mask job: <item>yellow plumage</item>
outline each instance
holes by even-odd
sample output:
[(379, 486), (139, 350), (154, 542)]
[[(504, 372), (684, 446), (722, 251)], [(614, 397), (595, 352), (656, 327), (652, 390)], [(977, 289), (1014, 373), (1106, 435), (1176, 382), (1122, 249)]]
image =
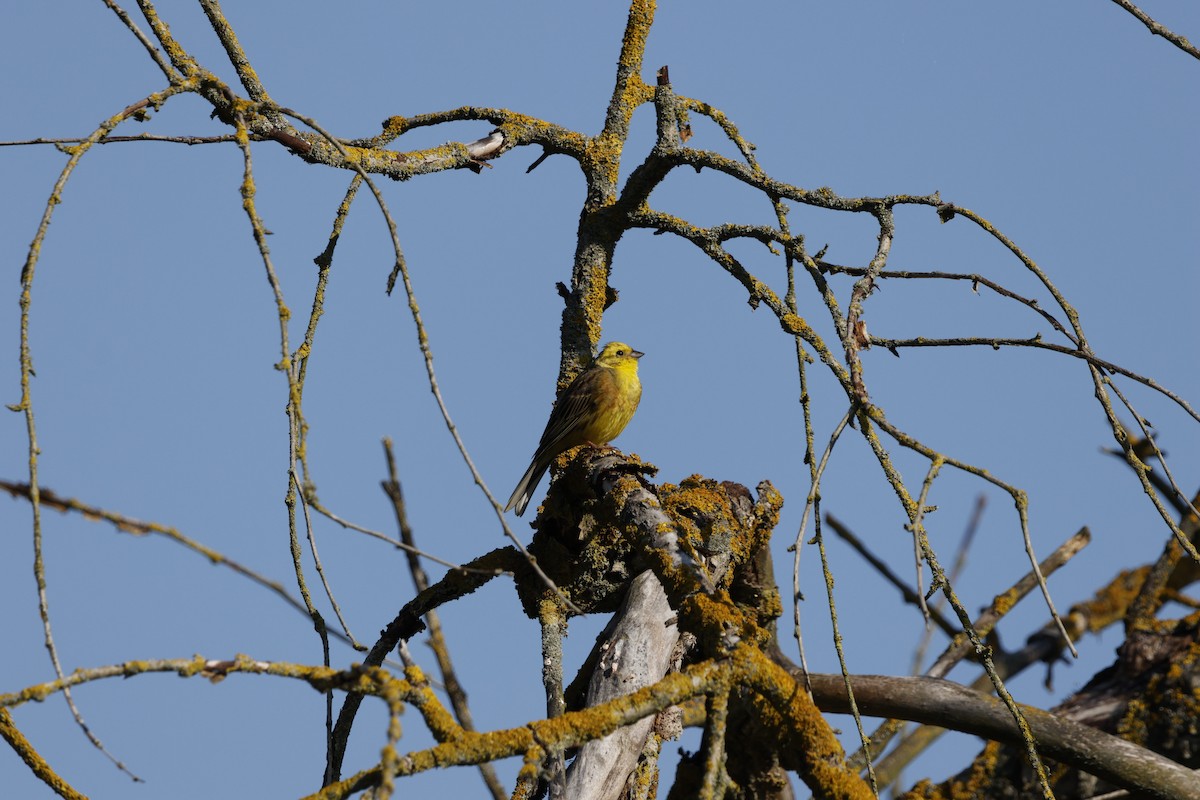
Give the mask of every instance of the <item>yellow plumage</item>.
[(618, 436), (630, 421), (640, 402), (641, 388), (637, 368), (643, 354), (620, 342), (606, 344), (593, 363), (566, 388), (554, 407), (531, 463), (509, 500), (505, 511), (515, 508), (518, 516), (523, 514), (534, 490), (556, 456), (569, 449), (585, 444), (605, 444)]

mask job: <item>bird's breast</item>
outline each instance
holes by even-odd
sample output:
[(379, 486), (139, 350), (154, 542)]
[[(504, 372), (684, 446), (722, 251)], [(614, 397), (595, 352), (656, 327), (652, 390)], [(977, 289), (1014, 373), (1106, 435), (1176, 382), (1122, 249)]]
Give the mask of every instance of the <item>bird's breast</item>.
[(641, 386), (637, 374), (617, 369), (611, 371), (612, 391), (607, 408), (599, 416), (597, 427), (593, 441), (598, 443), (610, 441), (618, 436), (630, 421), (638, 406), (641, 395)]

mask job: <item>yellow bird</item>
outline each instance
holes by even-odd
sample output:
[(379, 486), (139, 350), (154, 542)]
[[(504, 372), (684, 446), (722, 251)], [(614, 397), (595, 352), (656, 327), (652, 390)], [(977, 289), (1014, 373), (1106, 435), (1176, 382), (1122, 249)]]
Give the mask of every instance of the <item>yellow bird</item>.
[(530, 465), (513, 492), (504, 511), (515, 508), (518, 516), (523, 514), (536, 487), (556, 456), (569, 449), (585, 444), (599, 445), (608, 443), (619, 435), (635, 413), (641, 398), (641, 386), (638, 376), (638, 361), (644, 354), (621, 342), (611, 342), (605, 345), (592, 364), (575, 378), (555, 404)]

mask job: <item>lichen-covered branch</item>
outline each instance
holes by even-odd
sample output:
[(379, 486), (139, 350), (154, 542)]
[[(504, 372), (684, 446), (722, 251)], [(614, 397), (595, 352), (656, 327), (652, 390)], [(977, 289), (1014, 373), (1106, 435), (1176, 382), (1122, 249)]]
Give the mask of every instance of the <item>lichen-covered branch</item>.
[(0, 736), (31, 770), (35, 776), (65, 800), (86, 800), (86, 796), (77, 791), (52, 768), (17, 727), (7, 708), (0, 708)]

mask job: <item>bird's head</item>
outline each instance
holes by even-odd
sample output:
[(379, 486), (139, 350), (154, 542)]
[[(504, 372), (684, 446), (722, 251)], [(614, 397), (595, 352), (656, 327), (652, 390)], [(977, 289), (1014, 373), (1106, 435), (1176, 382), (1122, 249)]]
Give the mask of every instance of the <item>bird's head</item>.
[(635, 350), (628, 345), (620, 342), (610, 342), (603, 347), (595, 361), (597, 365), (608, 368), (636, 370), (638, 361), (644, 354)]

